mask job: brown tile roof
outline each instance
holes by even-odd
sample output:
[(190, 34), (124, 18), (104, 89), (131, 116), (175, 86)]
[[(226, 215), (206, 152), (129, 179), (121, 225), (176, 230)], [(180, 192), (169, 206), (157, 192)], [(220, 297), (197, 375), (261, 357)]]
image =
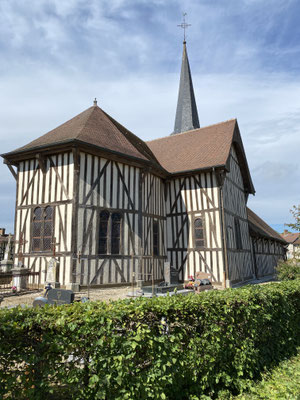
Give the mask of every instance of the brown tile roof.
[(172, 173), (184, 172), (221, 166), (226, 167), (233, 142), (237, 144), (238, 148), (238, 154), (244, 180), (245, 186), (250, 194), (255, 192), (251, 178), (236, 118), (221, 123), (177, 134), (146, 142), (163, 168)]
[(293, 233), (289, 232), (285, 233), (285, 232), (281, 234), (281, 236), (286, 242), (291, 243), (300, 244), (300, 233)]
[(193, 130), (169, 136), (146, 142), (152, 151), (156, 156), (161, 165), (168, 171), (172, 173), (208, 168), (213, 166), (226, 164), (232, 141), (236, 120), (234, 119), (228, 121), (206, 127)]
[(140, 139), (116, 121), (97, 106), (92, 106), (68, 121), (26, 145), (2, 156), (10, 155), (66, 142), (75, 141), (82, 142), (129, 156), (144, 160), (152, 160), (156, 161), (154, 156), (146, 144)]
[(247, 206), (247, 211), (249, 224), (250, 232), (251, 234), (251, 232), (257, 235), (274, 239), (283, 243), (285, 243), (285, 240), (281, 237), (282, 236), (278, 233), (256, 214), (250, 209)]
[(235, 143), (246, 190), (250, 193), (255, 192), (252, 182), (238, 126), (236, 119), (209, 126), (147, 142), (146, 143), (132, 133), (97, 106), (92, 106), (68, 121), (26, 145), (2, 156), (12, 162), (15, 157), (26, 157), (27, 153), (44, 149), (57, 145), (70, 143), (86, 144), (144, 161), (149, 162), (156, 168), (172, 174), (215, 167), (227, 167), (231, 145)]

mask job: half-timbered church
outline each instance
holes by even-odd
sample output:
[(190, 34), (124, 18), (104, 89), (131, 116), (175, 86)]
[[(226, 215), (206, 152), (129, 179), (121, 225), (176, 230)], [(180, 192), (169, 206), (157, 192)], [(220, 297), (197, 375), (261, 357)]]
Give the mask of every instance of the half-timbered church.
[(184, 40), (179, 92), (174, 131), (171, 135), (147, 142), (136, 136), (100, 108), (95, 100), (93, 106), (56, 128), (26, 145), (2, 156), (15, 177), (17, 184), (15, 224), (15, 264), (20, 262), (32, 271), (39, 272), (32, 280), (32, 285), (45, 283), (49, 259), (54, 255), (59, 262), (58, 279), (62, 287), (68, 287), (126, 284), (133, 280), (154, 281), (163, 280), (165, 261), (178, 270), (180, 279), (185, 280), (199, 270), (211, 273), (214, 284), (229, 286), (238, 282), (273, 274), (278, 259), (285, 257), (285, 241), (253, 212), (247, 208), (248, 197), (255, 193), (237, 121), (233, 119), (205, 127), (200, 127), (186, 45)]

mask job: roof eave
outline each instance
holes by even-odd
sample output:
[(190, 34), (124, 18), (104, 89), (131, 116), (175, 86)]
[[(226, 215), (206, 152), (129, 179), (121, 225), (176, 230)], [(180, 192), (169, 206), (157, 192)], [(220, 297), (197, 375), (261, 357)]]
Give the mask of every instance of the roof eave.
[(250, 233), (250, 236), (254, 236), (261, 237), (279, 242), (285, 245), (289, 245), (288, 244), (284, 239), (280, 239), (269, 234), (263, 231), (262, 229), (252, 222), (248, 220), (249, 224), (250, 232), (251, 230), (252, 235)]
[[(235, 144), (238, 148), (238, 157), (240, 157), (243, 161), (242, 160), (241, 170), (243, 178), (245, 188), (247, 192), (247, 193), (255, 195), (256, 192), (253, 184), (249, 168), (248, 163), (243, 145), (239, 128), (237, 120), (235, 120), (234, 133), (233, 131), (232, 143), (231, 145)], [(229, 163), (230, 153), (229, 151), (228, 157), (226, 163), (227, 168), (229, 168)]]
[(220, 170), (224, 170), (228, 171), (228, 170), (225, 164), (221, 164), (219, 165), (209, 166), (201, 168), (199, 168), (188, 170), (179, 171), (173, 172), (168, 172), (169, 176), (171, 177), (175, 177), (183, 175), (191, 175), (207, 171)]
[(70, 139), (50, 144), (46, 144), (42, 145), (10, 152), (1, 154), (0, 156), (5, 159), (16, 165), (20, 161), (22, 161), (31, 157), (35, 157), (35, 154), (39, 152), (52, 151), (59, 150), (63, 146), (65, 150), (69, 151), (72, 147), (76, 147), (80, 146), (86, 148), (91, 148), (96, 149), (100, 152), (104, 153), (113, 154), (121, 157), (127, 160), (133, 160), (141, 164), (145, 164), (148, 166), (150, 166), (159, 172), (164, 176), (169, 174), (160, 164), (156, 164), (153, 160), (144, 159), (126, 154), (113, 150), (105, 148), (91, 144), (85, 142), (77, 139)]

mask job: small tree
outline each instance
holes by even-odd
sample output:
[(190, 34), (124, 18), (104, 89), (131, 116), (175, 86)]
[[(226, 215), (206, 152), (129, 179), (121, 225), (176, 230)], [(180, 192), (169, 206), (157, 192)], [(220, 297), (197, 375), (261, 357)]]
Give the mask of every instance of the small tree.
[(300, 232), (300, 204), (297, 206), (294, 205), (292, 209), (290, 211), (293, 216), (295, 220), (295, 222), (294, 223), (286, 224), (285, 225), (299, 232)]
[[(294, 253), (294, 257), (292, 259), (279, 262), (276, 268), (276, 272), (278, 280), (289, 280), (300, 279), (300, 248)], [(288, 226), (294, 230), (300, 232), (300, 204), (297, 206), (294, 205), (290, 211), (293, 216), (295, 221), (294, 223), (286, 224), (284, 225)]]

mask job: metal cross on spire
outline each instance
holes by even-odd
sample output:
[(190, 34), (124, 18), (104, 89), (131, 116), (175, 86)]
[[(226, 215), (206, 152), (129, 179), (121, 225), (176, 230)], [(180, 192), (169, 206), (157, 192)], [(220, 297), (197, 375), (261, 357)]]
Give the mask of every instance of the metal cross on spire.
[(191, 27), (191, 24), (187, 24), (185, 20), (185, 18), (187, 14), (188, 13), (183, 13), (183, 22), (180, 24), (176, 26), (183, 28), (184, 32), (184, 43), (186, 40), (186, 30), (190, 25)]

